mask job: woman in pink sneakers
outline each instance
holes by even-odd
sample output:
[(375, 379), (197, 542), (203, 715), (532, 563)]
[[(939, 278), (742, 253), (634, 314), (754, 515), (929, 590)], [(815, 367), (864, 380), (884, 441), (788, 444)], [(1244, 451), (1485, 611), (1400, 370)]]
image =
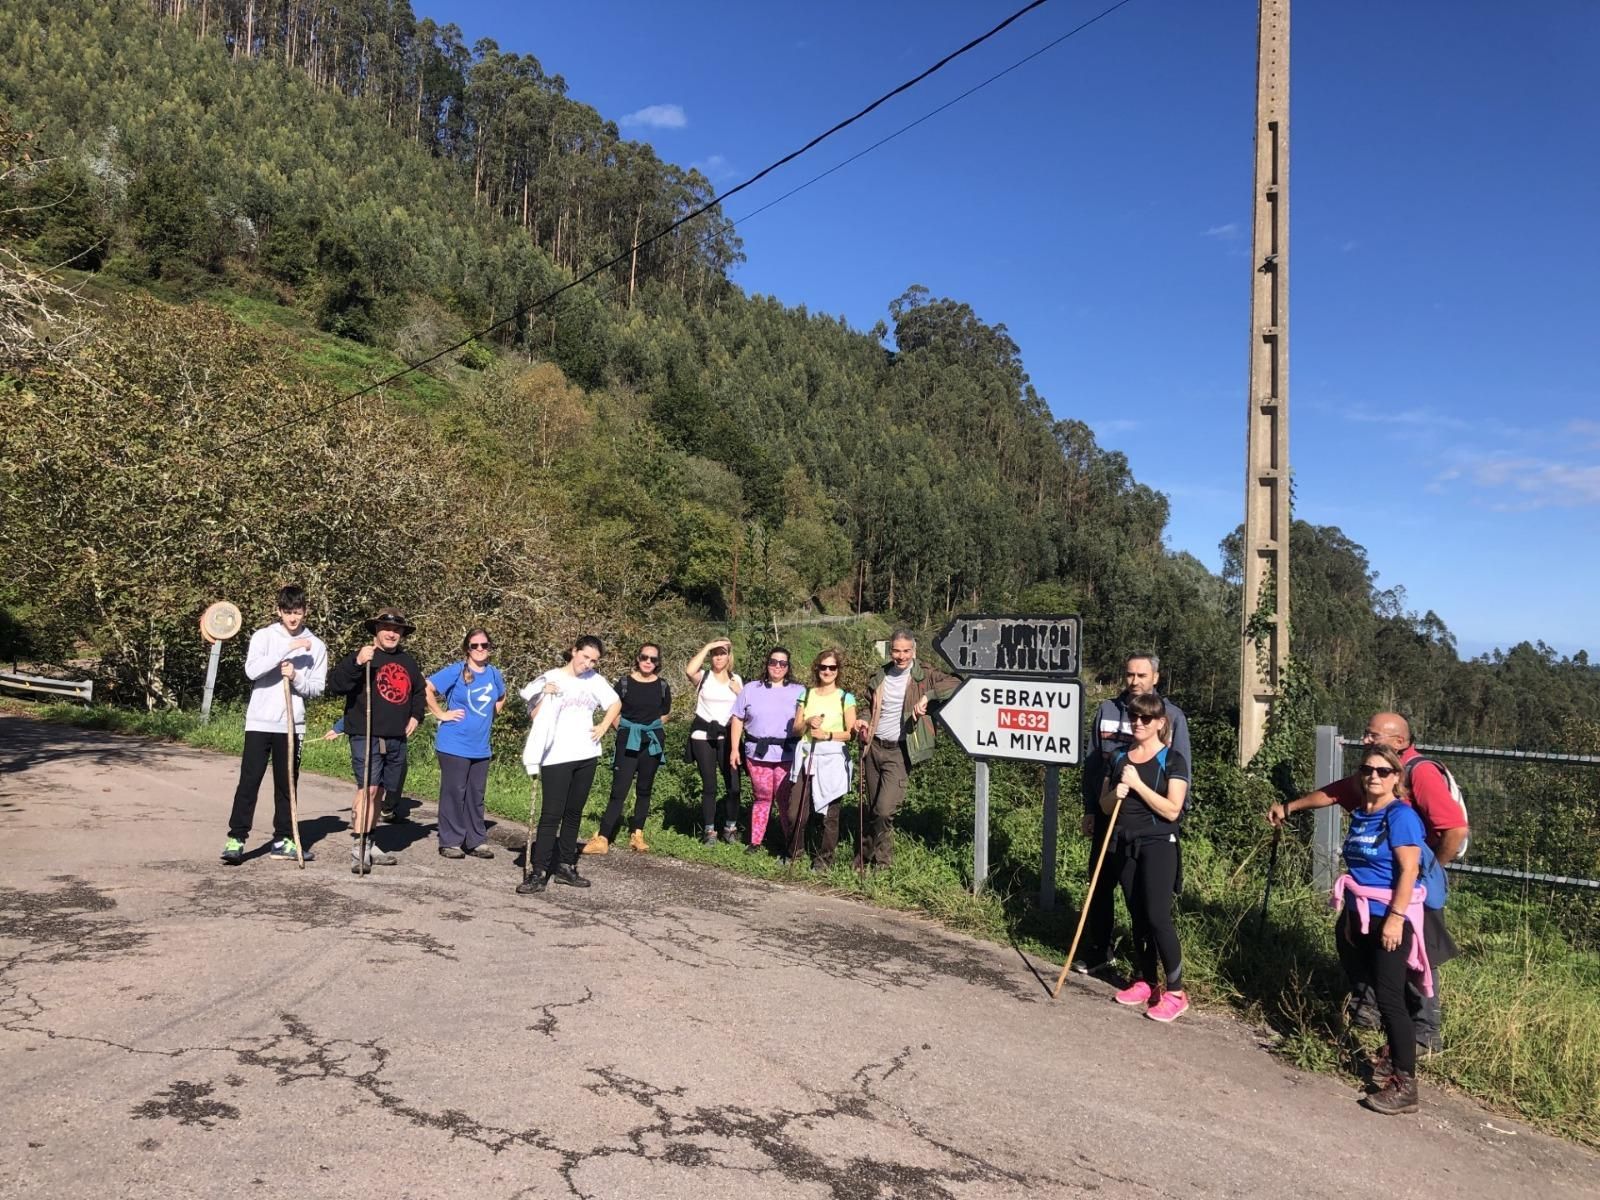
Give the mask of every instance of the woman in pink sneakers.
[[(1169, 1023), (1189, 1007), (1182, 983), (1182, 956), (1172, 916), (1173, 900), (1180, 886), (1181, 872), (1178, 832), (1189, 788), (1190, 766), (1183, 756), (1169, 746), (1171, 724), (1162, 697), (1153, 693), (1130, 695), (1125, 708), (1132, 727), (1132, 744), (1111, 762), (1100, 797), (1101, 810), (1109, 815), (1119, 797), (1121, 802), (1108, 853), (1107, 868), (1120, 885), (1130, 915), (1133, 937), (1134, 983), (1116, 994), (1118, 1004), (1145, 1007), (1147, 1017)], [(1158, 959), (1165, 974), (1157, 975)]]

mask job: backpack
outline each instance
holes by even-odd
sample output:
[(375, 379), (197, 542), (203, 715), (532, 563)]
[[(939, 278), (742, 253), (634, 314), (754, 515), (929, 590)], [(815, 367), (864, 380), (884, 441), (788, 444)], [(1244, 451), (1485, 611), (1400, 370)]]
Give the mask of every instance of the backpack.
[[(1448, 892), (1448, 885), (1445, 870), (1425, 840), (1420, 847), (1420, 858), (1418, 880), (1426, 889), (1424, 908), (1437, 911), (1444, 907)], [(1385, 840), (1393, 847), (1390, 818), (1394, 805), (1385, 807), (1384, 826)]]
[[(1412, 768), (1421, 763), (1429, 763), (1438, 769), (1441, 774), (1453, 801), (1459, 805), (1464, 816), (1470, 821), (1462, 790), (1452, 773), (1442, 762), (1435, 758), (1419, 754), (1403, 764), (1403, 780), (1408, 793), (1411, 792), (1411, 782)], [(1466, 857), (1471, 839), (1469, 834), (1456, 856), (1456, 861), (1463, 861)]]
[[(1158, 766), (1156, 783), (1154, 790), (1164, 795), (1168, 781), (1166, 767), (1169, 747), (1164, 745), (1159, 749), (1154, 761)], [(1119, 781), (1122, 768), (1128, 761), (1128, 750), (1121, 750), (1113, 757), (1108, 778)], [(1187, 812), (1187, 795), (1186, 801), (1177, 819), (1172, 822), (1160, 822), (1174, 826), (1175, 831), (1180, 827), (1183, 819)], [(1160, 820), (1153, 812), (1151, 818), (1153, 825)]]

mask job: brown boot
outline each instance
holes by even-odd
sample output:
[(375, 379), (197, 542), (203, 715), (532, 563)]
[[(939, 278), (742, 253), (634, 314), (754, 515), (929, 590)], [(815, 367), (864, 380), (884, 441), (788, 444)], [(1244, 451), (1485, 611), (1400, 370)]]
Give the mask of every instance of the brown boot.
[(649, 852), (649, 847), (643, 835), (642, 830), (634, 829), (630, 835), (629, 843), (630, 847), (634, 852), (643, 853)]
[(1386, 1115), (1395, 1115), (1417, 1112), (1419, 1105), (1417, 1083), (1414, 1075), (1395, 1070), (1382, 1090), (1365, 1098), (1364, 1103), (1372, 1111)]
[(1381, 1091), (1388, 1086), (1394, 1075), (1394, 1070), (1388, 1045), (1386, 1044), (1369, 1055), (1370, 1083), (1374, 1091)]
[(606, 837), (597, 833), (586, 842), (581, 851), (582, 855), (604, 855), (608, 853), (610, 843)]

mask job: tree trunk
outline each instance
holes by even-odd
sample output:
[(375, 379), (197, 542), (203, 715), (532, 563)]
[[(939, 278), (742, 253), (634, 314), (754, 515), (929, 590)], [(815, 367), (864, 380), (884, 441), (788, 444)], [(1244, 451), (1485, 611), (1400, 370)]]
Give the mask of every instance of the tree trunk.
[(636, 218), (632, 238), (630, 268), (627, 305), (631, 308), (634, 300), (636, 283), (639, 240), (642, 222), (642, 202), (640, 202), (636, 212)]

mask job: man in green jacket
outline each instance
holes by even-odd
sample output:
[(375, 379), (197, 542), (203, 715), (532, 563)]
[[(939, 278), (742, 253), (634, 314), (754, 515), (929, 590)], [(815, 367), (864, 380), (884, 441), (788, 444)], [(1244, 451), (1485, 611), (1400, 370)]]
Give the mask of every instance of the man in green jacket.
[(890, 639), (890, 662), (877, 669), (870, 681), (870, 718), (857, 721), (856, 732), (863, 742), (862, 767), (873, 827), (858, 855), (857, 867), (865, 861), (887, 868), (893, 859), (893, 818), (905, 798), (910, 771), (933, 755), (935, 731), (928, 711), (930, 700), (946, 701), (959, 685), (959, 679), (916, 663), (916, 639), (908, 629), (899, 628)]

